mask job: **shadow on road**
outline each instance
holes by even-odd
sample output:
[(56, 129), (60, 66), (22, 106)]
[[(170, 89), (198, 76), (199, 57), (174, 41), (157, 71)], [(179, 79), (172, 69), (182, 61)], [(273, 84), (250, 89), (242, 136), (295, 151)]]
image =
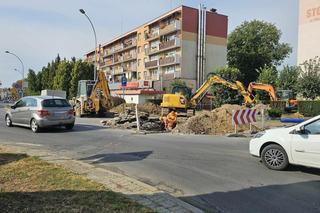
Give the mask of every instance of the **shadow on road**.
[(17, 153), (19, 154), (11, 153), (0, 153), (0, 166), (6, 164), (10, 163), (14, 161), (18, 161), (24, 158), (29, 157), (25, 154), (23, 154)]
[(142, 160), (146, 158), (151, 154), (154, 152), (152, 151), (142, 151), (140, 152), (119, 153), (115, 153), (99, 154), (95, 155), (80, 159), (80, 160), (91, 161), (91, 163), (95, 164), (106, 163), (123, 162), (132, 161), (138, 161)]
[(57, 133), (74, 132), (81, 132), (97, 130), (101, 129), (105, 129), (104, 127), (95, 125), (79, 124), (75, 124), (74, 128), (72, 130), (68, 130), (63, 127), (56, 127), (44, 128), (38, 133)]
[(274, 185), (248, 188), (236, 191), (220, 192), (213, 192), (213, 193), (197, 195), (193, 196), (181, 197), (181, 199), (208, 212), (224, 212), (241, 213), (258, 212), (262, 213), (267, 212), (290, 212), (292, 213), (297, 212), (320, 213), (320, 180), (318, 181), (313, 181), (303, 182), (281, 185)]

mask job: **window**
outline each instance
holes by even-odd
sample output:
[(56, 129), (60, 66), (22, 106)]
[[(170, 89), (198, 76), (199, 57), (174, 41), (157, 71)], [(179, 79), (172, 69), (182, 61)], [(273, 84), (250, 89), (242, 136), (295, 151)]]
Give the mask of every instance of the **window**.
[(142, 73), (138, 72), (138, 80), (142, 79), (141, 78), (141, 74)]
[(138, 53), (141, 53), (141, 46), (139, 46), (138, 49)]
[(45, 107), (70, 107), (70, 104), (64, 99), (48, 99), (43, 101), (42, 102), (42, 106)]
[(165, 74), (171, 74), (175, 72), (175, 66), (167, 66), (169, 67), (165, 67)]
[(138, 41), (142, 40), (141, 39), (141, 33), (138, 33)]
[(316, 135), (320, 134), (320, 119), (318, 120), (317, 120), (311, 123), (306, 125), (305, 128), (306, 135), (307, 134), (318, 134)]
[(141, 64), (141, 59), (138, 59), (138, 66), (142, 65)]
[(33, 98), (27, 98), (26, 101), (26, 106), (29, 107), (36, 107), (37, 105), (37, 100)]
[(16, 103), (15, 106), (16, 108), (25, 107), (26, 106), (26, 102), (25, 99), (22, 99)]

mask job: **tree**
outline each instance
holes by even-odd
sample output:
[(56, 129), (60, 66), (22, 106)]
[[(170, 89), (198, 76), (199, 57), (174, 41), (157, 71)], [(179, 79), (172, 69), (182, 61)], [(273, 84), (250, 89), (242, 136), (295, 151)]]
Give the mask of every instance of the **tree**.
[(53, 89), (63, 90), (66, 91), (67, 97), (69, 97), (69, 92), (71, 76), (71, 72), (72, 68), (70, 62), (64, 59), (62, 62), (61, 60), (57, 68), (53, 83)]
[(73, 67), (71, 73), (71, 79), (70, 84), (69, 97), (76, 97), (77, 93), (78, 83), (79, 80), (88, 80), (93, 79), (93, 65), (86, 62), (83, 62), (80, 60), (77, 61), (73, 60)]
[(241, 80), (247, 85), (249, 82), (256, 81), (259, 75), (257, 70), (265, 66), (271, 67), (280, 65), (285, 58), (292, 52), (292, 48), (286, 43), (280, 43), (281, 31), (273, 24), (262, 21), (254, 20), (250, 22), (246, 21), (239, 26), (229, 35), (227, 49), (228, 47), (228, 52), (227, 57), (229, 66), (238, 68), (243, 75)]
[(37, 85), (37, 77), (34, 70), (30, 69), (29, 70), (27, 76), (28, 88), (26, 90), (26, 94), (32, 95), (33, 94), (38, 94), (39, 90), (38, 92), (37, 88), (38, 90)]
[[(233, 90), (222, 85), (216, 84), (211, 87), (211, 92), (214, 97), (213, 101), (213, 105), (215, 108), (219, 107), (224, 104), (228, 103), (235, 104), (239, 104), (243, 101), (241, 95), (238, 94), (238, 91)], [(217, 75), (229, 81), (233, 81), (233, 82), (241, 78), (242, 77), (240, 72), (239, 69), (231, 67), (221, 67), (216, 70), (213, 74)]]
[(287, 66), (289, 65), (285, 66), (284, 67), (279, 73), (279, 75), (277, 85), (278, 89), (283, 90), (292, 90), (295, 97), (297, 95), (298, 89), (298, 79), (301, 72), (301, 68), (297, 66)]
[[(275, 89), (276, 87), (277, 82), (278, 78), (278, 75), (277, 70), (273, 67), (264, 66), (263, 68), (257, 69), (257, 71), (259, 74), (257, 81), (257, 82), (272, 85)], [(269, 95), (267, 92), (263, 91), (255, 91), (255, 98), (256, 100), (260, 100), (264, 102), (267, 101), (267, 103), (270, 99)]]
[(277, 70), (273, 67), (264, 66), (263, 68), (257, 69), (257, 71), (259, 74), (257, 81), (260, 83), (269, 84), (273, 86), (274, 87), (276, 87), (277, 79), (278, 79), (278, 75)]
[(300, 77), (298, 81), (298, 85), (299, 91), (302, 95), (303, 97), (314, 100), (316, 98), (320, 96), (320, 61), (319, 57), (316, 57), (316, 58), (305, 61), (302, 65), (302, 72)]

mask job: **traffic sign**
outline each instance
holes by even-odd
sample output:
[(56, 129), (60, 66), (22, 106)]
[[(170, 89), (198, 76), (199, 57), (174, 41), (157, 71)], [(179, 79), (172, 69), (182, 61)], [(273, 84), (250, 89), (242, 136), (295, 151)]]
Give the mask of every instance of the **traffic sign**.
[(14, 86), (16, 89), (19, 89), (20, 87), (21, 86), (17, 83), (15, 83)]
[(256, 122), (257, 110), (255, 109), (242, 109), (234, 112), (232, 116), (232, 121), (234, 125), (238, 125), (251, 123)]
[(121, 83), (122, 87), (126, 87), (127, 85), (127, 79), (125, 75), (124, 74), (121, 78)]

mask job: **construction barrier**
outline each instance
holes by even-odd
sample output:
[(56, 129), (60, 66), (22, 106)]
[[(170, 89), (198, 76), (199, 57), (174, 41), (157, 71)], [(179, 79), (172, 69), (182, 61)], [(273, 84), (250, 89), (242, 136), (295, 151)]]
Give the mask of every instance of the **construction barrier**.
[[(246, 124), (250, 124), (250, 131), (252, 130), (252, 126), (251, 124), (254, 122), (256, 122), (256, 119), (258, 112), (256, 109), (252, 109), (248, 108), (246, 109), (242, 109), (234, 111), (233, 110), (232, 119), (232, 124), (234, 125), (235, 129), (235, 133), (237, 133), (237, 126), (240, 125)], [(263, 115), (263, 110), (262, 113)], [(262, 125), (263, 127), (263, 124)]]

